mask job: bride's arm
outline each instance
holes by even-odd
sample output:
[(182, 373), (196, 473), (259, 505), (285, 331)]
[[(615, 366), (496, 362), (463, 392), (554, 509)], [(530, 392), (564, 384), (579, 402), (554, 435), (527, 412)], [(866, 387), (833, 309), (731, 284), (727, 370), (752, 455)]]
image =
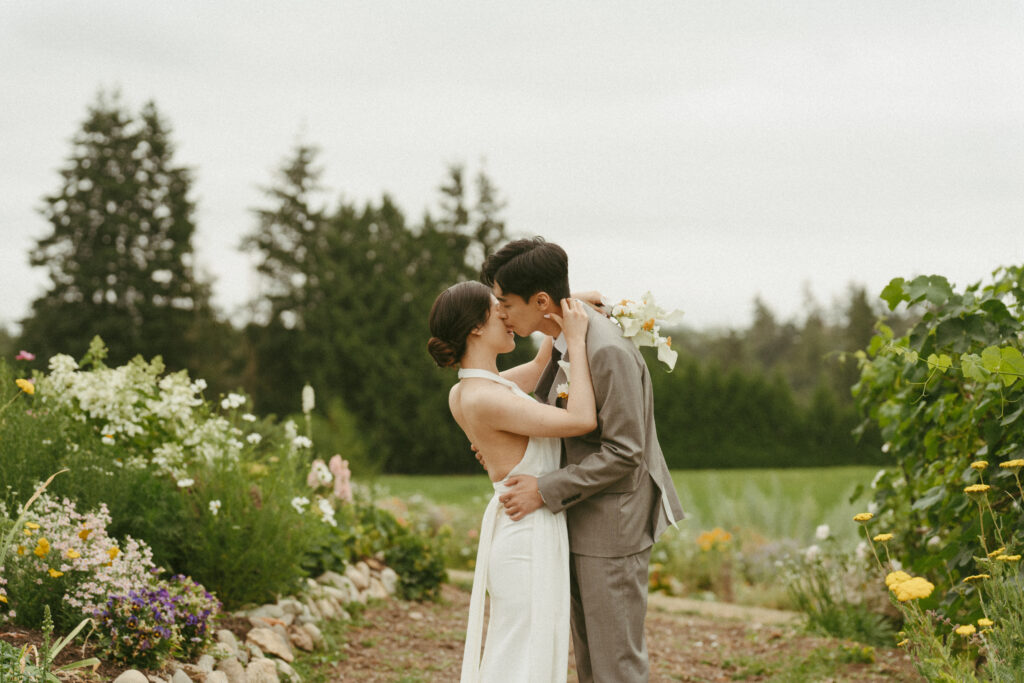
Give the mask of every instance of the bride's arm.
[(526, 393), (533, 392), (542, 374), (550, 359), (552, 347), (552, 338), (544, 335), (537, 354), (532, 360), (499, 373), (502, 377), (514, 382), (518, 387)]
[(553, 316), (565, 331), (571, 361), (569, 372), (569, 393), (565, 409), (532, 401), (526, 401), (498, 387), (489, 387), (467, 409), (474, 413), (471, 419), (481, 421), (496, 429), (529, 436), (552, 437), (576, 436), (588, 433), (597, 427), (596, 407), (585, 343), (586, 330), (589, 321), (580, 301), (565, 300), (562, 305), (563, 317)]

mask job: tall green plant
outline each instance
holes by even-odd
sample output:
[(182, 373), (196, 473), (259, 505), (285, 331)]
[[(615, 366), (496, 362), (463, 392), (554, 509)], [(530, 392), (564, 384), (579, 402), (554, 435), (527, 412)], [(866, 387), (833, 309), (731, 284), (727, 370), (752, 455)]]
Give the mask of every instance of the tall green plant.
[[(1011, 467), (1000, 467), (1024, 455), (1024, 360), (1021, 350), (1024, 327), (1024, 269), (1015, 266), (996, 269), (989, 284), (974, 283), (957, 292), (944, 277), (934, 275), (893, 279), (881, 294), (891, 311), (904, 304), (920, 312), (920, 321), (902, 337), (881, 321), (866, 351), (859, 352), (861, 376), (853, 391), (867, 427), (871, 422), (879, 427), (891, 465), (874, 483), (879, 517), (895, 533), (905, 561), (918, 572), (949, 577), (943, 602), (949, 610), (964, 607), (980, 616), (978, 591), (960, 580), (975, 571), (975, 558), (1002, 543), (1008, 553), (1017, 553), (1024, 544), (1024, 505)], [(991, 461), (993, 466), (984, 484), (991, 487), (985, 505), (977, 505), (963, 490), (979, 481), (971, 462)]]

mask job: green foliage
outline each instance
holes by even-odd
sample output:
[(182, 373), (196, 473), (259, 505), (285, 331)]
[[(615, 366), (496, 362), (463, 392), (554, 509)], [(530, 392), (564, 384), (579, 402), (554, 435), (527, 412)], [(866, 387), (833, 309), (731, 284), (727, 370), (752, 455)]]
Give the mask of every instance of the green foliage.
[[(859, 408), (879, 428), (893, 465), (876, 483), (875, 499), (884, 525), (896, 534), (900, 560), (919, 573), (948, 577), (942, 588), (946, 608), (978, 611), (977, 594), (959, 582), (964, 576), (976, 573), (975, 559), (1002, 544), (1015, 553), (1024, 545), (1024, 511), (1013, 471), (998, 466), (1024, 454), (1024, 387), (1020, 337), (1024, 315), (1024, 271), (1017, 266), (997, 269), (990, 284), (974, 283), (958, 293), (941, 276), (920, 276), (910, 281), (895, 278), (882, 293), (891, 308), (903, 303), (920, 311), (920, 321), (902, 337), (882, 323), (861, 358), (861, 377), (854, 390)], [(992, 486), (984, 505), (972, 501), (962, 489), (982, 481)], [(991, 461), (990, 474), (970, 467), (975, 460)]]
[(127, 110), (117, 97), (100, 93), (78, 132), (58, 190), (46, 198), (43, 213), (52, 225), (52, 232), (40, 239), (30, 255), (31, 265), (48, 269), (50, 283), (48, 291), (33, 303), (31, 316), (24, 322), (21, 345), (46, 358), (60, 352), (80, 355), (93, 335), (102, 335), (109, 345), (115, 362), (123, 362), (140, 352), (147, 357), (161, 355), (173, 369), (186, 367), (198, 354), (213, 324), (208, 285), (198, 280), (193, 269), (194, 204), (189, 197), (192, 179), (189, 169), (175, 164), (169, 130), (153, 103), (146, 104), (136, 116)]

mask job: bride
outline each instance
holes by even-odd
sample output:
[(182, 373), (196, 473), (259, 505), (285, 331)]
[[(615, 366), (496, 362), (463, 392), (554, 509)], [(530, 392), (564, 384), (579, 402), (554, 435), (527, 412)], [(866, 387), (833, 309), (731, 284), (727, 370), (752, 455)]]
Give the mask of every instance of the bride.
[[(490, 288), (478, 282), (462, 282), (440, 293), (431, 310), (429, 352), (440, 367), (459, 366), (459, 382), (450, 391), (449, 404), (453, 417), (479, 452), (496, 491), (483, 515), (473, 583), (461, 676), (462, 683), (512, 681), (526, 683), (565, 682), (567, 674), (569, 625), (569, 551), (564, 513), (554, 514), (543, 507), (517, 522), (510, 519), (498, 501), (510, 476), (524, 474), (539, 476), (559, 468), (561, 453), (560, 437), (584, 435), (597, 427), (596, 409), (585, 347), (588, 318), (581, 301), (569, 298), (562, 301), (562, 315), (550, 315), (563, 329), (570, 357), (568, 397), (563, 408), (542, 403), (529, 396), (551, 356), (552, 338), (546, 337), (535, 359), (499, 374), (496, 357), (515, 349), (514, 333), (505, 326), (504, 315)], [(486, 643), (481, 654), (485, 589), (491, 598)]]

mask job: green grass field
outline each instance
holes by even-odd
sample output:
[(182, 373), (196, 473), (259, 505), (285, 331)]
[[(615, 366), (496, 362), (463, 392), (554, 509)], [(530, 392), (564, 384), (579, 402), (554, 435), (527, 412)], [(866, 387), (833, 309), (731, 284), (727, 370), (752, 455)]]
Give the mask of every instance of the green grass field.
[[(835, 536), (852, 539), (858, 531), (851, 516), (867, 506), (866, 498), (852, 503), (848, 500), (859, 483), (868, 486), (877, 469), (873, 467), (836, 467), (832, 468), (729, 470), (676, 470), (672, 475), (688, 518), (680, 527), (695, 534), (717, 526), (754, 532), (773, 539), (793, 539), (803, 543), (811, 542), (817, 525), (829, 524)], [(383, 475), (373, 480), (382, 495), (408, 500), (416, 496), (453, 510), (456, 515), (478, 519), (492, 491), (489, 479), (483, 473), (477, 475), (427, 476)]]

